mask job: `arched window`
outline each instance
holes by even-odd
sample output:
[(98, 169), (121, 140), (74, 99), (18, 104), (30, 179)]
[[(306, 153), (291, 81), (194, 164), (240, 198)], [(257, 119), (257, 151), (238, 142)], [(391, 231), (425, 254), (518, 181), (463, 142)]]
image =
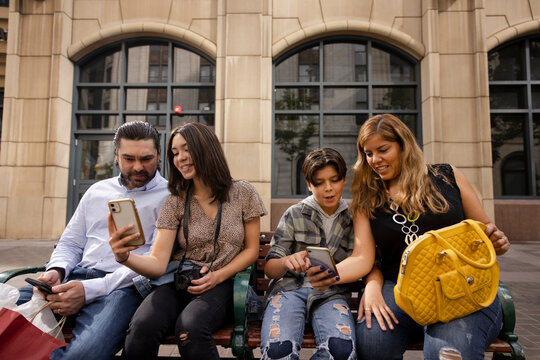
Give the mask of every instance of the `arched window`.
[[(491, 126), (494, 193), (497, 197), (509, 196), (516, 197), (522, 196), (531, 197), (540, 197), (540, 37), (537, 36), (512, 42), (501, 46), (489, 52), (488, 56), (489, 66)], [(514, 154), (520, 154), (518, 159)]]
[[(286, 197), (305, 196), (307, 188), (301, 185), (304, 181), (299, 162), (313, 149), (325, 146), (338, 150), (347, 162), (349, 184), (353, 178), (353, 166), (357, 158), (356, 141), (359, 126), (372, 115), (383, 113), (393, 113), (406, 122), (421, 144), (420, 109), (420, 83), (418, 62), (403, 52), (391, 46), (372, 40), (355, 37), (322, 39), (308, 43), (281, 56), (274, 64), (274, 99), (272, 193), (273, 197)], [(346, 186), (344, 197), (351, 197), (350, 190)]]
[(114, 151), (113, 138), (115, 129), (122, 123), (136, 120), (147, 121), (156, 127), (161, 135), (161, 167), (164, 175), (166, 137), (173, 128), (182, 123), (195, 121), (214, 126), (215, 98), (215, 63), (211, 58), (193, 49), (171, 41), (156, 39), (138, 39), (118, 42), (98, 50), (76, 63), (73, 108), (72, 142), (70, 176), (73, 181), (70, 187), (67, 216), (70, 218), (80, 198), (89, 186), (98, 180), (117, 175), (118, 171), (114, 162)]

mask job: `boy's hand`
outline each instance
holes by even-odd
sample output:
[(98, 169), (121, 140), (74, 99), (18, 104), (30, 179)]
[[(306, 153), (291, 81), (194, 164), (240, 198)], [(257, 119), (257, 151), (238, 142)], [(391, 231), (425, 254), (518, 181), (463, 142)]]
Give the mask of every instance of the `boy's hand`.
[(311, 265), (308, 255), (307, 251), (304, 250), (282, 258), (283, 263), (284, 267), (291, 271), (294, 271), (298, 273), (302, 273), (306, 271)]

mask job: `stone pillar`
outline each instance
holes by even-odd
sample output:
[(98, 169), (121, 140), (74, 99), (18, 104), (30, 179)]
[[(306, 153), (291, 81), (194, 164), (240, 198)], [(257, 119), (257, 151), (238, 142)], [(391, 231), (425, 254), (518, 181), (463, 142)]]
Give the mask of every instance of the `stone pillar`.
[(4, 116), (0, 165), (0, 238), (58, 238), (65, 224), (70, 124), (71, 107), (73, 66), (66, 56), (66, 51), (71, 35), (70, 15), (71, 1), (50, 0), (42, 1), (20, 0), (10, 2)]
[(423, 41), (426, 48), (426, 55), (421, 63), (422, 75), (423, 144), (427, 162), (447, 162), (459, 168), (472, 184), (483, 203), (484, 208), (490, 218), (494, 218), (490, 131), (488, 69), (484, 30), (485, 12), (483, 1), (451, 0), (437, 1), (423, 0)]
[[(266, 208), (270, 212), (271, 188), (271, 142), (272, 106), (271, 9), (271, 2), (260, 0), (247, 1), (239, 0), (218, 0), (218, 27), (216, 97), (216, 131), (221, 140), (234, 178), (247, 180), (255, 185), (265, 203)], [(270, 230), (270, 215), (261, 219), (261, 230)]]

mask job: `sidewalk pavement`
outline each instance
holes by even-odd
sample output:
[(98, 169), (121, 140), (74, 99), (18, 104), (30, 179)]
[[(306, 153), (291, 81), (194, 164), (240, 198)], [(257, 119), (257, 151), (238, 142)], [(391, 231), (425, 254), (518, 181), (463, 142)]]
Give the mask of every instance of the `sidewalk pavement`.
[[(506, 284), (513, 296), (516, 308), (516, 328), (515, 332), (519, 337), (519, 343), (524, 347), (526, 359), (540, 359), (540, 241), (536, 242), (515, 242), (504, 256), (498, 258), (501, 270), (500, 275), (501, 280)], [(0, 271), (22, 267), (44, 265), (49, 258), (56, 241), (36, 240), (20, 240), (0, 239)], [(415, 351), (405, 353), (405, 360), (423, 359), (421, 353)], [(164, 354), (178, 354), (176, 346), (167, 346), (159, 351)], [(10, 280), (9, 284), (20, 287), (26, 284), (22, 276), (15, 279)], [(312, 350), (302, 350), (302, 358), (307, 359), (312, 354)], [(225, 350), (221, 356), (232, 356)]]

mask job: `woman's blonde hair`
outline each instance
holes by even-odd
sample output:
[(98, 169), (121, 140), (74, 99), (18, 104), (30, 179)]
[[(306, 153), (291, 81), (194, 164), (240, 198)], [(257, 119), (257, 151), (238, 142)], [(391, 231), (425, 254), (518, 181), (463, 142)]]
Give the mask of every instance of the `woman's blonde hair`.
[(370, 118), (361, 126), (357, 140), (358, 157), (354, 167), (354, 177), (352, 185), (352, 192), (353, 196), (351, 208), (353, 214), (357, 211), (373, 218), (375, 209), (383, 207), (388, 200), (387, 187), (385, 183), (373, 170), (368, 163), (364, 149), (364, 145), (371, 136), (378, 134), (385, 140), (398, 143), (400, 147), (400, 169), (398, 181), (399, 192), (392, 200), (401, 207), (404, 212), (412, 218), (425, 212), (425, 205), (434, 213), (442, 213), (447, 212), (449, 207), (447, 202), (433, 184), (426, 172), (426, 166), (422, 152), (409, 128), (398, 118), (390, 114), (382, 114)]

